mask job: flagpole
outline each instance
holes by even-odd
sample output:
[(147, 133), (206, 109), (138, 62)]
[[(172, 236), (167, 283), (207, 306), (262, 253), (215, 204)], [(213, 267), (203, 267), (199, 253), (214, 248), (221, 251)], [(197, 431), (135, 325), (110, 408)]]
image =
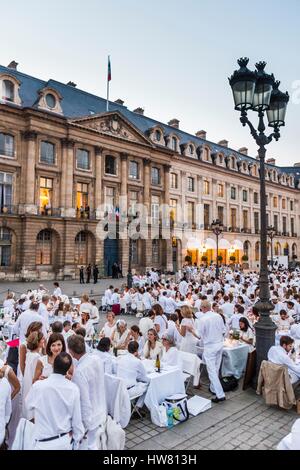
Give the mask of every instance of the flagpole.
[(108, 56), (108, 67), (107, 82), (107, 103), (106, 110), (108, 113), (109, 109), (109, 68), (110, 56)]

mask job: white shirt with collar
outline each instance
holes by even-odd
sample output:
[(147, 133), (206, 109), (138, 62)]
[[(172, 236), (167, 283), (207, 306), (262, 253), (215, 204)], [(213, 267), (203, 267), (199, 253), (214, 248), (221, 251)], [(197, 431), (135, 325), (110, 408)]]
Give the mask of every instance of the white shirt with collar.
[(72, 380), (79, 387), (80, 393), (80, 397), (82, 420), (86, 430), (90, 431), (95, 429), (106, 421), (107, 413), (104, 379), (104, 367), (102, 362), (93, 354), (84, 354), (78, 362)]
[[(269, 361), (279, 365), (286, 365), (288, 368), (290, 375), (294, 374), (294, 378), (296, 379), (300, 379), (300, 365), (295, 363), (289, 356), (286, 351), (283, 347), (279, 345), (280, 346), (272, 346), (269, 351), (268, 354), (268, 359)], [(293, 382), (296, 380), (291, 380)]]
[(205, 347), (223, 342), (226, 329), (222, 317), (218, 314), (214, 312), (210, 311), (205, 313), (201, 319), (199, 320), (199, 324), (198, 331)]
[(148, 377), (147, 377), (145, 368), (141, 360), (136, 357), (133, 354), (130, 353), (123, 355), (118, 359), (117, 366), (117, 376), (125, 380), (127, 388), (130, 388), (136, 385), (140, 382), (148, 383), (149, 381)]
[(34, 438), (37, 440), (47, 439), (63, 433), (73, 432), (73, 438), (77, 443), (82, 439), (84, 432), (82, 421), (80, 405), (80, 395), (78, 387), (62, 375), (53, 373), (46, 380), (34, 382), (26, 398), (25, 402), (28, 412), (33, 411), (35, 421), (34, 430)]
[(62, 295), (62, 291), (60, 287), (58, 287), (54, 289), (53, 294), (55, 297), (61, 296)]
[(44, 318), (36, 311), (31, 310), (29, 309), (22, 313), (15, 324), (13, 330), (13, 334), (15, 334), (20, 337), (20, 342), (23, 343), (26, 341), (25, 335), (30, 324), (34, 322), (40, 322), (43, 324), (42, 329), (43, 334), (46, 339), (47, 335), (47, 330)]

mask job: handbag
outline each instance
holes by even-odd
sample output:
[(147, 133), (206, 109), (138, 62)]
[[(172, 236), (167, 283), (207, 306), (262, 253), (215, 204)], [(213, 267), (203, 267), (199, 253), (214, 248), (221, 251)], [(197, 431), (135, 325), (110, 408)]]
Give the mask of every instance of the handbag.
[(113, 304), (112, 307), (112, 311), (115, 315), (119, 315), (120, 313), (120, 304)]
[(173, 412), (173, 420), (174, 424), (177, 424), (185, 422), (189, 419), (190, 414), (188, 409), (187, 396), (186, 394), (178, 394), (167, 397), (163, 403), (167, 411), (168, 408), (172, 408)]

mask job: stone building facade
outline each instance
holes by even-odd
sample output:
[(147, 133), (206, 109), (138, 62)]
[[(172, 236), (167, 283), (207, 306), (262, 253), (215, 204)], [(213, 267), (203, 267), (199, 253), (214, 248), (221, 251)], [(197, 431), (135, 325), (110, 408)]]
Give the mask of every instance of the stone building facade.
[[(257, 267), (259, 259), (259, 161), (247, 155), (247, 149), (231, 150), (226, 140), (217, 144), (207, 141), (205, 131), (200, 131), (194, 136), (180, 130), (178, 121), (174, 119), (166, 125), (144, 116), (142, 108), (129, 111), (121, 100), (111, 103), (107, 113), (105, 100), (80, 90), (71, 81), (66, 85), (52, 80), (45, 82), (19, 72), (14, 62), (7, 67), (0, 67), (0, 279), (65, 279), (78, 277), (79, 266), (90, 263), (99, 265), (101, 275), (110, 275), (113, 262), (120, 263), (125, 275), (128, 269), (129, 243), (121, 229), (124, 218), (121, 200), (127, 197), (128, 205), (133, 208), (142, 203), (149, 213), (142, 223), (144, 235), (131, 241), (132, 267), (139, 272), (151, 266), (171, 271), (181, 266), (186, 255), (190, 255), (193, 261), (199, 263), (205, 254), (209, 261), (215, 259), (214, 238), (210, 228), (211, 221), (219, 217), (225, 226), (219, 253), (226, 263), (233, 254), (240, 263), (242, 255), (248, 255), (250, 267)], [(277, 233), (274, 243), (274, 254), (297, 256), (300, 211), (298, 182), (300, 167), (279, 168), (270, 160), (266, 169), (269, 223), (275, 226)], [(171, 209), (165, 225), (169, 236), (162, 240), (161, 213), (163, 204)], [(109, 221), (115, 222), (116, 239), (99, 237), (99, 225), (110, 233)], [(149, 236), (153, 226), (157, 228), (157, 236), (153, 239)]]

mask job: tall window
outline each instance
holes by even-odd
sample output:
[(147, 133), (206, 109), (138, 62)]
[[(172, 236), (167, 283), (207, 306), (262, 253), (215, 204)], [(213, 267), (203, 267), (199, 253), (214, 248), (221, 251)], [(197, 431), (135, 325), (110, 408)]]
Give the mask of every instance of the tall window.
[(235, 187), (231, 187), (231, 199), (235, 200), (236, 198), (236, 189)]
[(248, 212), (247, 210), (243, 210), (243, 229), (248, 229)]
[(130, 161), (129, 164), (129, 177), (132, 179), (139, 179), (139, 167), (138, 163), (134, 161)]
[(204, 195), (209, 195), (210, 193), (210, 185), (209, 181), (206, 181), (205, 179), (204, 184)]
[(159, 185), (160, 183), (160, 170), (158, 168), (154, 167), (152, 167), (151, 172), (151, 180), (153, 185)]
[(294, 209), (294, 202), (292, 201), (290, 201), (290, 210), (293, 211)]
[(159, 212), (160, 200), (159, 196), (152, 196), (151, 199), (151, 212), (152, 224), (156, 225), (159, 224)]
[(15, 86), (13, 82), (9, 80), (4, 80), (2, 86), (2, 99), (7, 101), (14, 102), (14, 88)]
[(159, 263), (159, 241), (158, 239), (154, 239), (152, 242), (152, 259), (153, 263)]
[(5, 267), (10, 266), (11, 262), (11, 245), (12, 239), (10, 230), (5, 228), (0, 228), (0, 266)]
[(195, 206), (194, 202), (188, 202), (188, 224), (190, 225), (194, 225), (195, 223)]
[(268, 206), (269, 200), (269, 198), (267, 194), (266, 196), (266, 206)]
[(129, 191), (129, 215), (136, 215), (136, 206), (138, 202), (138, 192), (136, 191)]
[(172, 142), (171, 140), (172, 144), (171, 143), (172, 147), (172, 151), (173, 149), (176, 153), (177, 149), (177, 141), (176, 137), (172, 137)]
[(194, 192), (195, 188), (194, 187), (194, 178), (190, 177), (188, 177), (188, 191), (193, 192)]
[(1, 172), (0, 173), (0, 209), (1, 213), (8, 212), (11, 210), (12, 202), (12, 174)]
[(177, 200), (175, 199), (171, 199), (170, 202), (170, 218), (173, 223), (176, 223), (177, 219)]
[(204, 228), (207, 230), (210, 224), (210, 205), (208, 204), (204, 204)]
[(77, 183), (76, 203), (77, 215), (78, 217), (83, 218), (88, 218), (89, 216), (88, 193), (88, 184), (84, 183)]
[(206, 147), (204, 150), (204, 154), (203, 157), (204, 161), (209, 161), (209, 151)]
[(178, 175), (176, 173), (172, 173), (170, 174), (171, 182), (171, 188), (174, 189), (178, 189)]
[(52, 234), (51, 230), (42, 230), (37, 236), (36, 259), (36, 264), (39, 265), (51, 265), (52, 263)]
[(253, 193), (254, 204), (258, 204), (258, 193), (256, 192)]
[(90, 154), (87, 150), (81, 149), (77, 149), (76, 155), (77, 159), (77, 167), (78, 169), (89, 170), (90, 168)]
[(243, 199), (243, 202), (247, 202), (248, 198), (248, 194), (247, 190), (243, 190), (243, 197), (242, 195)]
[(259, 229), (259, 214), (260, 213), (256, 212), (254, 214), (254, 228), (256, 233), (258, 233)]
[(106, 174), (115, 175), (117, 174), (116, 165), (116, 158), (112, 156), (108, 155), (105, 158), (105, 172)]
[(41, 142), (40, 155), (40, 161), (47, 164), (53, 165), (55, 162), (55, 145), (49, 142), (43, 141)]
[(81, 231), (83, 232), (78, 233), (75, 239), (75, 264), (80, 265), (87, 265), (88, 263), (88, 245), (87, 240), (88, 242), (88, 236), (87, 232)]
[(217, 189), (218, 198), (219, 197), (224, 197), (224, 188), (223, 184), (218, 184)]
[(290, 219), (291, 225), (291, 235), (293, 236), (295, 233), (295, 229), (294, 218), (292, 218)]
[(276, 208), (278, 207), (278, 200), (276, 196), (274, 197), (273, 198), (273, 207)]
[(284, 234), (287, 233), (287, 221), (286, 217), (283, 217), (282, 220), (282, 229)]
[(48, 178), (41, 177), (40, 180), (40, 209), (41, 215), (50, 215), (51, 210), (52, 206), (53, 190), (53, 180)]
[(259, 242), (256, 242), (255, 247), (255, 261), (259, 261), (260, 255), (260, 246)]
[(282, 209), (286, 209), (286, 199), (282, 199)]
[(10, 157), (14, 157), (14, 138), (12, 135), (3, 133), (0, 133), (0, 155)]
[(274, 228), (277, 232), (278, 230), (278, 215), (274, 215)]
[(115, 189), (112, 187), (105, 187), (105, 208), (108, 213), (110, 213), (114, 212), (115, 204)]
[(232, 228), (236, 228), (237, 224), (236, 225), (237, 217), (237, 212), (235, 208), (232, 208), (230, 212), (231, 226)]
[(217, 210), (218, 216), (218, 218), (223, 225), (224, 223), (224, 207), (222, 206), (218, 206)]

